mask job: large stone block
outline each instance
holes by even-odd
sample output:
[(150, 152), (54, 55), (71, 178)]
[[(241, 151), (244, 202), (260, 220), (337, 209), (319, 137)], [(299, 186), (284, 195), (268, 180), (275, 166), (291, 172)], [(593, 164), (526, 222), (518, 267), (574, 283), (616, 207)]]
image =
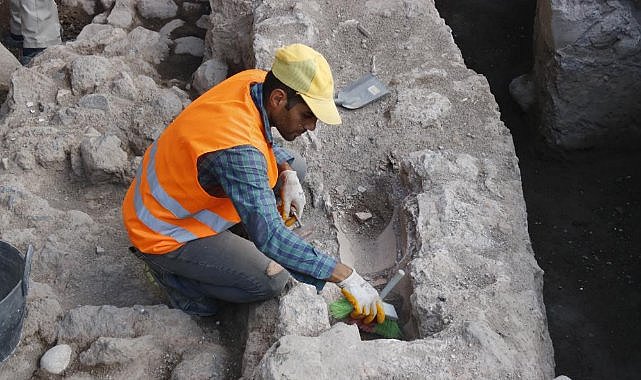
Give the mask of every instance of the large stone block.
[(569, 149), (597, 146), (636, 146), (641, 140), (641, 127), (638, 122), (641, 117), (641, 98), (637, 95), (641, 84), (638, 64), (641, 60), (641, 25), (633, 10), (639, 6), (628, 0), (616, 0), (605, 2), (593, 0), (585, 1), (546, 0), (538, 2), (535, 26), (535, 56), (534, 75), (537, 88), (537, 116), (540, 128), (550, 143)]

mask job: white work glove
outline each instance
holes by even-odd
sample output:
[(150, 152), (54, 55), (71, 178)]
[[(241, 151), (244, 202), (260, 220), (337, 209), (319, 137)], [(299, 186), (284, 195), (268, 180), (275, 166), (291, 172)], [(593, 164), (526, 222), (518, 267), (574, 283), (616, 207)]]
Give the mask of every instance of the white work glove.
[(375, 289), (358, 274), (353, 270), (350, 276), (337, 284), (341, 289), (342, 295), (353, 305), (354, 310), (351, 314), (351, 318), (364, 318), (363, 322), (367, 324), (371, 323), (375, 318), (380, 325), (385, 319), (385, 313), (383, 308), (382, 301), (376, 289)]
[(304, 207), (306, 203), (306, 199), (305, 194), (295, 171), (293, 170), (285, 170), (280, 173), (281, 185), (280, 193), (282, 202), (282, 211), (281, 209), (283, 219), (286, 220), (290, 218), (291, 206), (295, 207), (299, 220), (302, 216)]

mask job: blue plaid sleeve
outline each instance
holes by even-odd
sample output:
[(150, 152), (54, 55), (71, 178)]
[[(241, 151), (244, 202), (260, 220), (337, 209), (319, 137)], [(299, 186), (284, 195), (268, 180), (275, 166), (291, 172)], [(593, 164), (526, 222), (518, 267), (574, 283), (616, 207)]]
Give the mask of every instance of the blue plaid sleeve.
[(249, 146), (241, 146), (205, 155), (199, 162), (199, 171), (209, 171), (212, 177), (216, 177), (225, 192), (231, 199), (252, 241), (260, 251), (289, 270), (297, 280), (313, 285), (320, 291), (336, 266), (336, 259), (318, 250), (285, 227), (276, 207), (276, 199), (273, 191), (269, 186), (265, 158), (256, 148)]
[(278, 164), (285, 162), (291, 163), (291, 162), (294, 158), (289, 152), (282, 147), (276, 144), (273, 144), (273, 150)]

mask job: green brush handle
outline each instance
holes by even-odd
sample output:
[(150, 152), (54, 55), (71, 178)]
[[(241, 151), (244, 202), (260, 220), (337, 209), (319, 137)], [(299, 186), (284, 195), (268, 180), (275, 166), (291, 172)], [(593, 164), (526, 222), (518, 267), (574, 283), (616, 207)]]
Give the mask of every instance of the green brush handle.
[(392, 278), (386, 285), (380, 293), (379, 293), (381, 300), (384, 300), (387, 296), (393, 289), (403, 277), (405, 274), (404, 270), (399, 269), (395, 275)]

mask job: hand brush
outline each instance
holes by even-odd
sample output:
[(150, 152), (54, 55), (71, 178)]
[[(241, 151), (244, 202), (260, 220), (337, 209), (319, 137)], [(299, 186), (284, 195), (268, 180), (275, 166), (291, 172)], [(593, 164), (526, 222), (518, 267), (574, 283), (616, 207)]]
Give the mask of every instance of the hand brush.
[[(383, 302), (383, 306), (387, 317), (381, 325), (375, 322), (369, 325), (362, 324), (358, 319), (356, 322), (360, 329), (371, 332), (389, 339), (398, 339), (402, 337), (402, 333), (397, 322), (398, 316), (393, 305)], [(333, 317), (337, 319), (346, 319), (353, 310), (353, 306), (346, 298), (342, 298), (330, 304), (329, 309)], [(403, 270), (398, 271), (379, 294), (382, 301), (389, 294), (402, 278), (405, 274)]]

